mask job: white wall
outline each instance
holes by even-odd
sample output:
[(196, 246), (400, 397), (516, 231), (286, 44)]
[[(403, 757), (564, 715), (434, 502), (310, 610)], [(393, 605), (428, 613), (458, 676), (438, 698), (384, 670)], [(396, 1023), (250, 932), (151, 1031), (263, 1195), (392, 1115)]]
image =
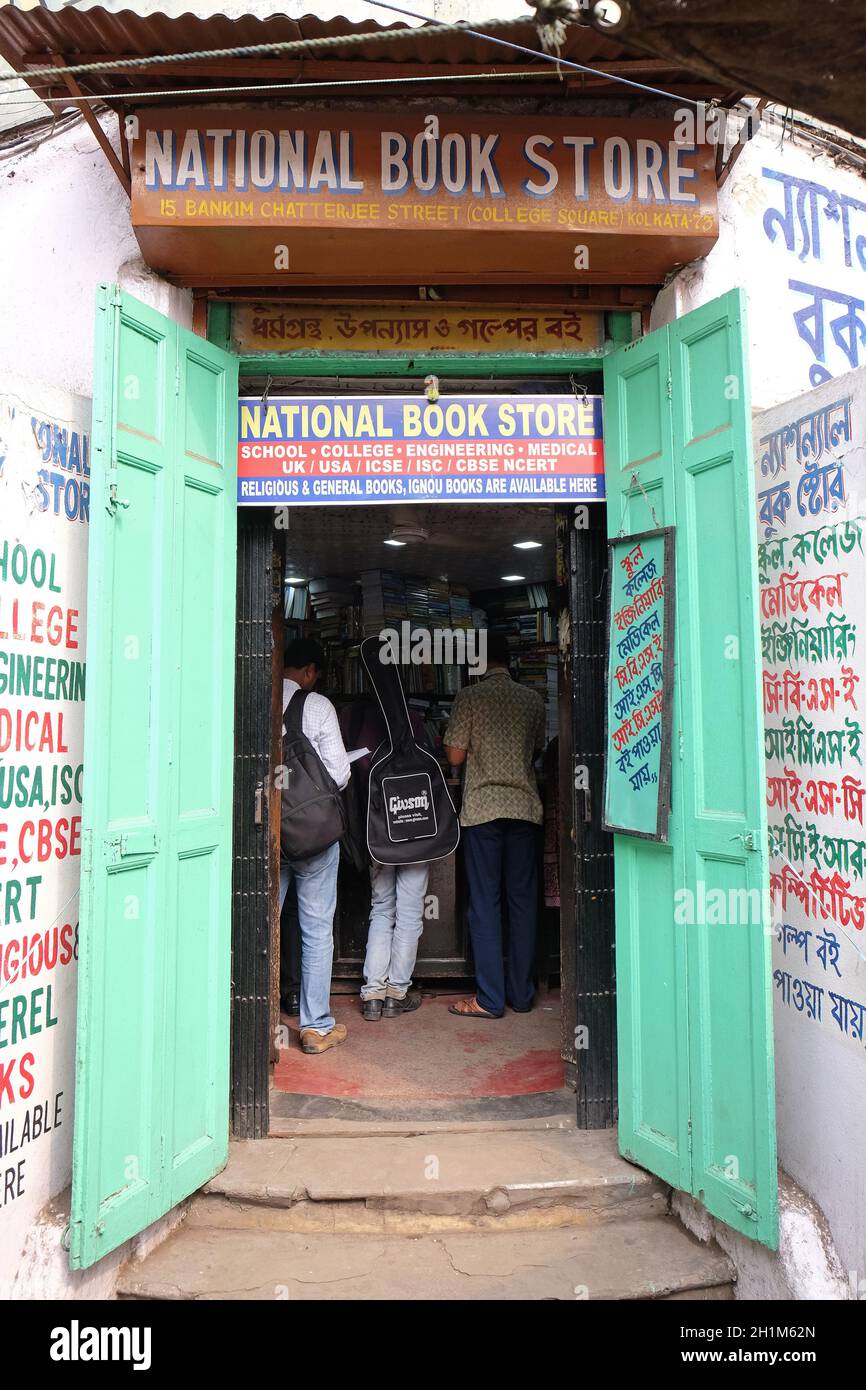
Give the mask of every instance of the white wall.
[[(102, 281), (115, 281), (159, 311), (190, 327), (192, 310), (190, 293), (172, 288), (143, 264), (130, 224), (129, 201), (89, 128), (83, 123), (40, 145), (35, 151), (0, 160), (0, 263), (5, 267), (0, 340), (0, 391), (5, 377), (11, 372), (87, 397), (91, 395), (96, 286)], [(106, 117), (104, 126), (114, 140), (117, 122)]]
[[(747, 146), (719, 196), (721, 239), (707, 257), (680, 272), (658, 296), (650, 325), (656, 327), (739, 285), (747, 291), (751, 370), (752, 410), (763, 410), (866, 362), (866, 240), (866, 195), (866, 179), (812, 146), (788, 140), (780, 146), (779, 129), (759, 133)], [(848, 299), (823, 300), (823, 350), (816, 353), (807, 340), (817, 326), (808, 317), (815, 297), (792, 286), (811, 286)], [(850, 311), (862, 321), (863, 340), (856, 336), (852, 343), (838, 319)], [(787, 185), (791, 211), (788, 239), (773, 212), (785, 213), (786, 187), (784, 180), (798, 180)]]
[[(866, 1176), (861, 1159), (866, 1143), (866, 790), (860, 737), (866, 698), (866, 590), (863, 547), (866, 536), (866, 369), (859, 369), (754, 418), (754, 439), (764, 654), (764, 707), (771, 862), (778, 1135), (780, 1164), (821, 1206), (852, 1287), (866, 1296)], [(770, 511), (777, 498), (785, 518)]]

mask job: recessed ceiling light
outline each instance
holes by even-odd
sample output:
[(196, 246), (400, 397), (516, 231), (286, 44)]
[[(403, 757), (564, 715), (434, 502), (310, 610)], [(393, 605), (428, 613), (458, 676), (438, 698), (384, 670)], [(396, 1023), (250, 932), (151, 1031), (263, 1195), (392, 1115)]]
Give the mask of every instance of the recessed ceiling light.
[(286, 577), (285, 583), (292, 586), (299, 586), (307, 583), (306, 579), (294, 576)]
[(508, 582), (515, 582), (524, 580), (525, 576), (517, 574), (511, 574), (509, 575), (501, 576), (501, 580)]
[(532, 540), (527, 540), (514, 543), (514, 548), (524, 550), (528, 550), (542, 547), (542, 543)]
[(384, 544), (397, 547), (404, 547), (407, 543), (406, 541), (394, 538), (385, 538)]

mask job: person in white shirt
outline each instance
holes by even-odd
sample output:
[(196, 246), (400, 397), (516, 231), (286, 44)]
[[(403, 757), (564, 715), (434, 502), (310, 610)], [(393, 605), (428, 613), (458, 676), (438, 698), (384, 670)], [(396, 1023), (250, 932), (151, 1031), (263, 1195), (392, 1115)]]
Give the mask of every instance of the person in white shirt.
[[(322, 1053), (346, 1039), (347, 1027), (336, 1022), (330, 1011), (330, 992), (333, 956), (333, 922), (336, 906), (340, 846), (339, 841), (326, 850), (305, 860), (282, 860), (280, 868), (280, 910), (292, 880), (296, 886), (301, 944), (300, 1032), (302, 1049), (307, 1053)], [(340, 790), (345, 788), (350, 778), (350, 765), (333, 704), (323, 695), (310, 693), (303, 708), (302, 729)], [(283, 713), (298, 690), (312, 692), (327, 663), (321, 645), (310, 639), (298, 639), (290, 643), (284, 655)]]

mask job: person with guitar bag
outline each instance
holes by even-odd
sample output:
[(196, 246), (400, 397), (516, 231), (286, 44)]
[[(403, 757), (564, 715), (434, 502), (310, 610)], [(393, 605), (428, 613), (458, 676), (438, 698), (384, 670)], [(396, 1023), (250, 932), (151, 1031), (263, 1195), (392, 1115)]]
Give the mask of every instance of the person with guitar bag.
[(367, 746), (376, 746), (370, 762), (366, 820), (367, 844), (371, 860), (371, 908), (361, 1001), (362, 1016), (368, 1021), (397, 1017), (420, 1006), (422, 996), (410, 987), (421, 934), (430, 863), (453, 852), (459, 840), (459, 821), (443, 775), (420, 721), (413, 724), (396, 664), (382, 659), (384, 649), (378, 636), (371, 636), (361, 644), (362, 661), (378, 701), (382, 719), (371, 725)]
[(336, 1022), (329, 1009), (333, 953), (333, 923), (336, 907), (340, 844), (347, 825), (341, 793), (350, 780), (350, 766), (333, 703), (312, 690), (325, 667), (325, 655), (319, 644), (310, 639), (297, 639), (287, 646), (284, 661), (284, 735), (281, 791), (280, 864), (280, 911), (292, 881), (296, 885), (301, 944), (300, 1035), (303, 1052), (317, 1055), (346, 1040), (347, 1027)]

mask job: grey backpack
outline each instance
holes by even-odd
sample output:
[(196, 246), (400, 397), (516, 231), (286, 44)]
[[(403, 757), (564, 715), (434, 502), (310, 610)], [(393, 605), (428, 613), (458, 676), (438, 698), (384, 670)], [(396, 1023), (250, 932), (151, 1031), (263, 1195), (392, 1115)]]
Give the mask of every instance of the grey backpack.
[(284, 776), (285, 784), (281, 791), (281, 818), (280, 831), (281, 857), (290, 860), (304, 860), (322, 852), (343, 838), (346, 831), (346, 816), (342, 794), (302, 728), (303, 712), (308, 692), (298, 690), (290, 700), (285, 717), (286, 730), (283, 747)]

